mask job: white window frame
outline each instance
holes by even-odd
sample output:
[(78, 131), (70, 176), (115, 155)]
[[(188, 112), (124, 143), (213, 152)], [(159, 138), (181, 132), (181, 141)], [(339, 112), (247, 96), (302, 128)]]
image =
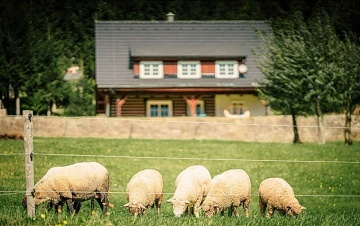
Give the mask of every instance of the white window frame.
[[(142, 79), (155, 79), (162, 78), (164, 77), (163, 72), (163, 62), (161, 61), (140, 61), (140, 66), (139, 77)], [(148, 72), (147, 70), (146, 68), (148, 68)], [(147, 73), (149, 74), (146, 74)]]
[(239, 78), (238, 63), (238, 61), (234, 60), (229, 60), (225, 61), (219, 60), (221, 61), (215, 61), (215, 78)]
[[(201, 113), (199, 114), (205, 114), (205, 104), (204, 100), (198, 100), (197, 106), (200, 105), (200, 109)], [(190, 116), (190, 108), (188, 104), (187, 106), (187, 110), (186, 108), (187, 116)], [(196, 111), (195, 114), (197, 116), (199, 116)]]
[(200, 61), (178, 61), (177, 66), (177, 77), (186, 79), (189, 78), (201, 78), (201, 65)]
[[(152, 105), (156, 105), (160, 106), (158, 109), (158, 115), (157, 117), (172, 117), (173, 112), (172, 107), (173, 109), (173, 105), (171, 100), (148, 100), (146, 104), (146, 111), (147, 117), (155, 117), (157, 116), (151, 116), (151, 107)], [(168, 105), (168, 115), (166, 116), (161, 116), (161, 109), (161, 105)]]

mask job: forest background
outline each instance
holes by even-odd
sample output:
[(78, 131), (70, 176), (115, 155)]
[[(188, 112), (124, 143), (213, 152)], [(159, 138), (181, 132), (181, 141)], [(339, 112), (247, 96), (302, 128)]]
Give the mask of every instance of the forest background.
[[(52, 111), (54, 103), (65, 110), (63, 114), (70, 116), (86, 116), (95, 115), (95, 43), (94, 24), (95, 20), (165, 20), (166, 14), (170, 12), (175, 13), (175, 20), (267, 20), (280, 19), (285, 20), (298, 11), (302, 12), (305, 18), (316, 8), (322, 8), (326, 10), (337, 32), (353, 32), (357, 37), (360, 33), (360, 11), (359, 2), (348, 0), (343, 1), (321, 0), (292, 0), (272, 1), (262, 0), (210, 1), (193, 0), (195, 1), (179, 0), (167, 1), (161, 0), (106, 1), (102, 0), (66, 0), (62, 1), (44, 0), (22, 0), (18, 1), (6, 0), (0, 0), (0, 108), (6, 108), (9, 115), (19, 114), (20, 109), (31, 109), (38, 115), (55, 114)], [(72, 82), (63, 80), (67, 69), (74, 65), (79, 66), (82, 75), (80, 79)]]

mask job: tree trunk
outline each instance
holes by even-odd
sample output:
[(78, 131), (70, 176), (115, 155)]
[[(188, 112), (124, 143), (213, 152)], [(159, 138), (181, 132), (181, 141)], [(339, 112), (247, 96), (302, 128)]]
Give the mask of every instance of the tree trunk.
[(322, 112), (320, 106), (320, 102), (321, 101), (317, 100), (316, 107), (317, 122), (318, 132), (318, 143), (321, 144), (325, 144), (325, 137), (324, 132), (325, 134), (324, 127), (324, 123)]
[(298, 128), (297, 124), (296, 115), (293, 113), (291, 114), (292, 118), (293, 128), (294, 134), (294, 138), (293, 143), (302, 143), (299, 136)]
[(16, 108), (15, 106), (16, 110), (16, 115), (20, 115), (20, 110), (21, 112), (20, 105), (20, 93), (21, 92), (17, 91), (15, 96), (16, 100), (16, 106), (15, 104)]
[(344, 132), (345, 144), (348, 145), (352, 145), (351, 132), (351, 127), (352, 119), (351, 115), (352, 116), (350, 111), (346, 110), (345, 115), (345, 127)]

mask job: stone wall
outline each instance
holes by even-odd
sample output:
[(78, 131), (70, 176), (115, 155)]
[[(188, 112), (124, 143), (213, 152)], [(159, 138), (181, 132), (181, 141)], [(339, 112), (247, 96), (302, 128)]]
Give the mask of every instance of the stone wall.
[[(253, 117), (242, 119), (231, 119), (220, 117), (209, 117), (197, 118), (181, 117), (159, 118), (118, 118), (96, 117), (82, 117), (74, 118), (34, 116), (33, 127), (33, 132), (35, 137), (91, 137), (114, 138), (161, 139), (206, 139), (247, 141), (292, 143), (293, 139), (293, 132), (291, 118), (290, 116), (273, 116)], [(345, 121), (343, 115), (326, 115), (325, 120), (326, 131), (325, 131), (326, 141), (344, 141), (343, 127)], [(300, 138), (303, 142), (317, 142), (317, 135), (316, 118), (312, 117), (299, 117), (298, 122)], [(23, 134), (23, 121), (22, 116), (2, 116), (0, 119), (0, 134)], [(352, 131), (353, 140), (360, 140), (360, 119), (353, 118)]]

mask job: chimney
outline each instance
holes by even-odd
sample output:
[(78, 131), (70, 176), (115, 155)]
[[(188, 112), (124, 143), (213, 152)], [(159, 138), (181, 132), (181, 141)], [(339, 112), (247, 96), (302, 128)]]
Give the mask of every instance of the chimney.
[(170, 11), (167, 15), (166, 13), (167, 18), (167, 22), (174, 22), (174, 16), (176, 15), (171, 12)]

